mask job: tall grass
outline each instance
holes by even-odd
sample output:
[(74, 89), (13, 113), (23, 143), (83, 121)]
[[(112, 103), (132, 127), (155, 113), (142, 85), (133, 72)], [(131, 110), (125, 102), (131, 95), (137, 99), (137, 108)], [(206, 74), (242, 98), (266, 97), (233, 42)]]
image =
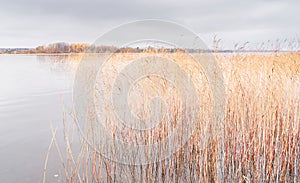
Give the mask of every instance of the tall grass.
[[(300, 53), (270, 53), (266, 54), (250, 53), (248, 54), (216, 54), (217, 60), (223, 71), (226, 91), (226, 101), (225, 118), (220, 123), (222, 133), (213, 134), (213, 128), (209, 122), (211, 96), (203, 75), (197, 67), (193, 70), (196, 77), (203, 77), (197, 82), (201, 83), (197, 90), (201, 99), (199, 105), (200, 118), (196, 133), (192, 137), (180, 150), (166, 159), (145, 165), (124, 165), (107, 159), (97, 152), (86, 143), (81, 144), (79, 152), (73, 154), (71, 142), (68, 137), (72, 135), (69, 131), (69, 126), (65, 126), (65, 138), (67, 146), (66, 158), (62, 160), (64, 172), (62, 176), (63, 182), (300, 182)], [(166, 137), (173, 126), (161, 125), (157, 131), (152, 133), (145, 133), (143, 137), (136, 136), (133, 131), (115, 128), (111, 128), (113, 133), (126, 141), (137, 144), (145, 143), (145, 138), (152, 142), (159, 141)], [(144, 85), (150, 81), (144, 83), (143, 88), (150, 92), (156, 84), (168, 88), (158, 79), (152, 79), (153, 85)], [(187, 58), (179, 52), (168, 56), (180, 60), (183, 68)], [(136, 56), (123, 54), (119, 54), (113, 59), (130, 60)], [(110, 67), (107, 77), (108, 82), (118, 72), (110, 72), (117, 67)], [(177, 109), (175, 103), (171, 111), (175, 115), (182, 115)], [(148, 113), (141, 108), (137, 108), (144, 116)], [(175, 124), (177, 118), (171, 118)], [(206, 143), (202, 144), (204, 137)], [(111, 123), (113, 118), (109, 118)]]

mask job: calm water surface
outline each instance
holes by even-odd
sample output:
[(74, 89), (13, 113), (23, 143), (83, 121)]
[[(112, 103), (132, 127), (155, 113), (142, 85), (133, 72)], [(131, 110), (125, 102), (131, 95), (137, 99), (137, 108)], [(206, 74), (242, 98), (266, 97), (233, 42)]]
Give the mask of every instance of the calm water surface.
[[(0, 157), (0, 182), (42, 182), (44, 164), (47, 151), (52, 136), (50, 126), (51, 122), (53, 126), (58, 128), (58, 133), (63, 131), (62, 119), (63, 109), (63, 105), (68, 110), (72, 105), (72, 86), (77, 62), (66, 56), (48, 56), (26, 55), (0, 55)], [(59, 173), (60, 162), (55, 149), (52, 149), (50, 154), (47, 175), (47, 182), (57, 182), (58, 178), (54, 175)]]

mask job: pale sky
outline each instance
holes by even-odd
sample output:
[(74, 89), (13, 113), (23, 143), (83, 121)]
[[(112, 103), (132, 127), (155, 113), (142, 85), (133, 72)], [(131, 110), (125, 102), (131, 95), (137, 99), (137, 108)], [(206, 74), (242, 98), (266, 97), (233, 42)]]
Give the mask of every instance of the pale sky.
[(56, 42), (78, 42), (93, 43), (100, 35), (121, 24), (137, 20), (150, 19), (160, 19), (173, 21), (183, 25), (191, 29), (195, 32), (205, 41), (208, 46), (212, 46), (212, 42), (214, 35), (221, 39), (221, 46), (226, 49), (231, 49), (235, 43), (242, 43), (249, 41), (249, 46), (254, 48), (261, 43), (270, 40), (273, 44), (278, 38), (280, 42), (288, 38), (287, 44), (299, 45), (300, 35), (300, 20), (299, 16), (300, 4), (300, 0), (223, 0), (187, 0), (183, 1), (165, 0), (148, 0), (128, 1), (122, 0), (118, 1), (112, 0), (91, 0), (87, 1), (71, 0), (0, 0), (0, 48), (7, 47), (35, 47), (39, 45), (45, 45)]

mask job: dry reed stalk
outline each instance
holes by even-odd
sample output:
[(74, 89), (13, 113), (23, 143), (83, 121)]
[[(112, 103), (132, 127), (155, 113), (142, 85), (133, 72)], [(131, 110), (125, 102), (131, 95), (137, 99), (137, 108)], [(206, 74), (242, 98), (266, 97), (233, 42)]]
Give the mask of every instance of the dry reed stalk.
[[(300, 53), (288, 53), (284, 54), (274, 53), (272, 54), (246, 54), (218, 55), (217, 59), (223, 71), (227, 95), (225, 117), (223, 123), (222, 133), (216, 136), (212, 136), (213, 128), (208, 123), (210, 114), (209, 107), (210, 100), (209, 89), (203, 79), (195, 80), (201, 83), (201, 88), (198, 88), (199, 96), (204, 104), (199, 104), (201, 114), (197, 131), (189, 142), (180, 150), (165, 160), (142, 166), (128, 166), (112, 162), (97, 154), (88, 144), (83, 144), (78, 157), (75, 161), (72, 156), (71, 145), (67, 143), (68, 158), (67, 163), (68, 167), (64, 166), (66, 177), (66, 182), (188, 182), (300, 182)], [(170, 107), (173, 116), (171, 125), (162, 124), (158, 130), (150, 133), (143, 133), (142, 136), (137, 136), (134, 131), (116, 127), (114, 122), (110, 116), (106, 116), (107, 122), (112, 124), (112, 133), (127, 142), (137, 144), (158, 142), (165, 138), (176, 124), (177, 116), (182, 114), (178, 111), (178, 106), (175, 101)], [(120, 54), (113, 57), (111, 66), (107, 65), (106, 81), (108, 85), (119, 70), (126, 65), (126, 61), (135, 58), (134, 54)], [(180, 66), (187, 69), (186, 57), (179, 53), (171, 55), (164, 53), (155, 53), (181, 60)], [(152, 83), (165, 89), (169, 86), (157, 79), (150, 79)], [(153, 88), (143, 84), (145, 93), (153, 91)], [(125, 62), (115, 66), (119, 59)], [(147, 116), (147, 112), (140, 108), (142, 114)], [(67, 129), (65, 140), (69, 141)], [(202, 144), (203, 138), (207, 139), (207, 143)], [(58, 147), (54, 137), (54, 143), (58, 150)], [(198, 68), (194, 68), (194, 72), (198, 72)], [(146, 153), (144, 158), (149, 158)], [(105, 110), (111, 107), (107, 105)], [(152, 53), (143, 53), (150, 55)]]

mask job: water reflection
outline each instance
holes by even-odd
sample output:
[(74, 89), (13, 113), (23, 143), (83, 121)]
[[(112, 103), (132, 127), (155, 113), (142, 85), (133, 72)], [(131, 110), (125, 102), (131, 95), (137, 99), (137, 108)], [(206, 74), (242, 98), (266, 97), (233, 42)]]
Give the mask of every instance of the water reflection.
[(78, 63), (79, 63), (82, 58), (83, 55), (81, 54), (59, 54), (55, 55), (38, 55), (36, 56), (37, 60), (43, 67), (55, 72), (70, 72), (74, 73), (76, 71)]
[[(77, 65), (80, 60), (80, 55), (0, 55), (0, 136), (0, 176), (1, 182), (41, 182), (42, 179), (45, 156), (49, 144), (51, 140), (50, 122), (60, 130), (62, 130), (63, 109), (63, 105), (70, 109), (72, 105), (72, 88), (73, 80)], [(56, 179), (50, 176), (56, 174), (60, 163), (55, 159), (57, 155), (54, 149), (50, 157), (48, 173), (49, 181)]]

